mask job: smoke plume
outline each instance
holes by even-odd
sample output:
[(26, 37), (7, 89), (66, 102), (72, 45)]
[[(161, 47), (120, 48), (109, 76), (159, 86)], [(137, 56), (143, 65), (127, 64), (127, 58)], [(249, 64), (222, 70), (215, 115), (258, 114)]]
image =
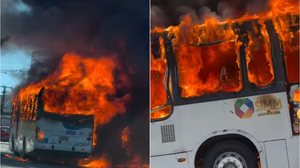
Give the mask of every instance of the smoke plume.
[(192, 18), (194, 23), (202, 23), (206, 17), (214, 17), (220, 20), (224, 19), (233, 18), (237, 18), (242, 16), (246, 14), (254, 14), (262, 11), (267, 10), (268, 4), (268, 0), (174, 0), (152, 0), (151, 17), (151, 27), (162, 27), (175, 26), (180, 23), (184, 16), (188, 15)]
[(19, 87), (19, 88), (44, 78), (56, 69), (59, 61), (65, 53), (72, 52), (85, 56), (94, 57), (98, 57), (102, 55), (117, 55), (120, 66), (118, 70), (128, 75), (131, 86), (126, 88), (119, 88), (117, 95), (121, 96), (129, 92), (133, 100), (128, 104), (126, 115), (116, 117), (107, 125), (99, 127), (97, 131), (99, 134), (99, 145), (96, 150), (95, 154), (107, 153), (110, 158), (116, 163), (123, 161), (127, 152), (122, 149), (120, 142), (120, 136), (122, 128), (128, 126), (132, 128), (131, 135), (133, 149), (139, 154), (144, 162), (148, 163), (149, 144), (148, 139), (148, 118), (148, 55), (148, 41), (149, 9), (147, 0), (131, 0), (127, 1), (119, 0), (63, 0), (1, 0), (1, 33), (3, 37), (10, 36), (9, 43), (28, 50), (32, 52), (31, 58), (32, 62), (31, 66), (28, 72), (28, 76)]

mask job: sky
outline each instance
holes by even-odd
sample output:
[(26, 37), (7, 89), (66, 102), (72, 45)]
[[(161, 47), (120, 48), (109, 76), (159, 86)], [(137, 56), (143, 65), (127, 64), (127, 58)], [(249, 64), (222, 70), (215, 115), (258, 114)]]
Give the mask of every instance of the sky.
[[(25, 71), (29, 69), (31, 62), (31, 53), (27, 50), (29, 49), (21, 48), (19, 47), (13, 44), (12, 44), (8, 41), (0, 50), (0, 68), (1, 72), (0, 75), (0, 86), (4, 86), (3, 85), (11, 87), (16, 87), (21, 81), (21, 79), (25, 77), (26, 73), (21, 73), (16, 71), (23, 70)], [(30, 7), (22, 2), (21, 0), (2, 0), (0, 1), (1, 11), (1, 17), (4, 12), (13, 13), (22, 13), (27, 12), (27, 13), (31, 11)], [(3, 22), (0, 22), (1, 30), (2, 29), (4, 25), (1, 24)], [(2, 34), (0, 34), (0, 38), (4, 38)], [(12, 74), (11, 70), (15, 71)], [(8, 69), (11, 72), (7, 72)]]
[[(0, 56), (1, 67), (0, 86), (4, 86), (3, 85), (11, 87), (16, 87), (19, 83), (20, 85), (21, 79), (26, 75), (26, 71), (25, 74), (24, 71), (28, 70), (30, 66), (31, 62), (31, 57), (29, 52), (24, 49), (19, 48), (14, 46), (7, 45), (5, 49), (1, 49), (1, 53), (0, 51), (1, 57)], [(11, 70), (17, 70), (12, 72)], [(18, 71), (20, 70), (23, 71), (23, 72)], [(9, 72), (6, 71), (9, 70)]]

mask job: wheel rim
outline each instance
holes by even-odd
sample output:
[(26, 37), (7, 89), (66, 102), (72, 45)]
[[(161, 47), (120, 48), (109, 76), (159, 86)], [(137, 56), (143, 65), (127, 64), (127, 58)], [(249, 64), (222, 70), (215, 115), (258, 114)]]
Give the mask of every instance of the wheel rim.
[(245, 160), (242, 156), (237, 153), (233, 152), (227, 152), (222, 154), (215, 160), (213, 168), (247, 168), (247, 165)]

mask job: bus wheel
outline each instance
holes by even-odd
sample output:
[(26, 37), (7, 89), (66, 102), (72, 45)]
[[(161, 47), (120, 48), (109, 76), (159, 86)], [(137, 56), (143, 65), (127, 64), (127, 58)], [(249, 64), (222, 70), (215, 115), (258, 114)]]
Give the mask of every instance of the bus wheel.
[(234, 140), (230, 141), (227, 141), (219, 143), (215, 145), (210, 149), (209, 150), (205, 156), (203, 162), (203, 167), (206, 168), (257, 168), (258, 166), (258, 162), (255, 153), (246, 145), (238, 141), (232, 141)]

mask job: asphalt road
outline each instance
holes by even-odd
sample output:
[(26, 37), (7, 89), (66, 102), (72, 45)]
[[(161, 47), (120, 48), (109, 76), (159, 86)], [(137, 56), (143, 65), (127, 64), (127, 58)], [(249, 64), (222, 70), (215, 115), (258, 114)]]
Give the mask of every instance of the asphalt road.
[[(34, 162), (23, 158), (14, 156), (11, 151), (10, 151), (8, 146), (8, 142), (0, 142), (1, 161), (0, 167), (3, 168), (70, 168), (70, 167), (58, 164), (59, 163), (52, 163), (39, 160)], [(73, 165), (72, 167), (74, 167)]]

